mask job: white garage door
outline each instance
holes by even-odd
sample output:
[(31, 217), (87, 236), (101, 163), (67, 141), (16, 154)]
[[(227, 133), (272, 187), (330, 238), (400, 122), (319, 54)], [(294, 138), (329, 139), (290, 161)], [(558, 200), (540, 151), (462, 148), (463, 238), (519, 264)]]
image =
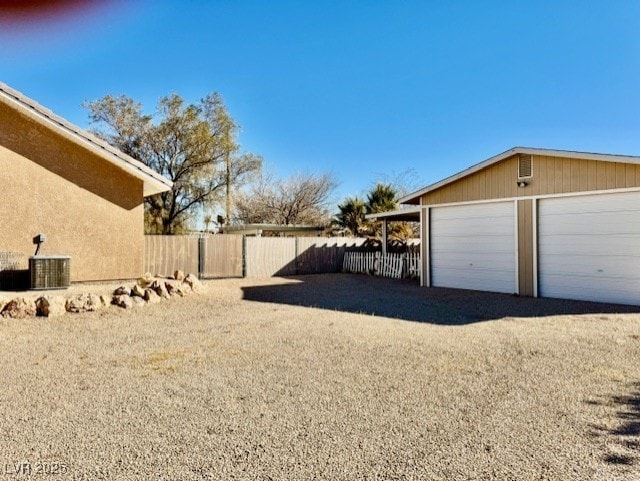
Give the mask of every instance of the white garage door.
[(449, 287), (510, 293), (516, 292), (515, 223), (513, 201), (495, 203), (440, 207), (433, 208), (431, 212), (431, 282), (432, 286)]
[(539, 292), (540, 296), (631, 304), (640, 304), (640, 193), (620, 193), (547, 199), (539, 200), (538, 253), (539, 262), (538, 266)]

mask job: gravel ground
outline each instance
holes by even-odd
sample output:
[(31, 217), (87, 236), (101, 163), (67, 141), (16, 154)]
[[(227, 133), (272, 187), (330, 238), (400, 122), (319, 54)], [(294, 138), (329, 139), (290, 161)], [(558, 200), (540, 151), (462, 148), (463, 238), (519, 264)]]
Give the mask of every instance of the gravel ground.
[(538, 299), (440, 289), (421, 289), (408, 282), (349, 275), (321, 275), (287, 279), (207, 281), (204, 294), (127, 311), (111, 307), (97, 313), (70, 315), (58, 319), (0, 320), (0, 479), (105, 479), (414, 480), (640, 480), (640, 316), (638, 308)]

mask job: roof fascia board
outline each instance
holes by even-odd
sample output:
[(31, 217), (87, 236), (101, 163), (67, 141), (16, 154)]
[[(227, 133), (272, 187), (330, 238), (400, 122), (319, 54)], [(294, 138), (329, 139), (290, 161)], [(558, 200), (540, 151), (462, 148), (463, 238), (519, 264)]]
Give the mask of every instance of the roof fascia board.
[(398, 200), (401, 203), (407, 203), (425, 194), (477, 172), (514, 155), (523, 154), (590, 160), (609, 162), (636, 164), (640, 165), (640, 157), (634, 156), (582, 152), (548, 149), (521, 147), (515, 147), (483, 161), (444, 179), (405, 196)]
[(396, 216), (404, 214), (412, 214), (419, 213), (422, 207), (423, 206), (417, 206), (413, 207), (407, 207), (390, 211), (376, 213), (368, 214), (364, 217), (367, 219), (379, 219)]
[(145, 197), (170, 190), (173, 183), (145, 165), (111, 146), (106, 142), (74, 125), (4, 84), (0, 83), (0, 96), (5, 99), (13, 107), (28, 117), (70, 141), (85, 148), (101, 158), (109, 162), (124, 171), (143, 181)]

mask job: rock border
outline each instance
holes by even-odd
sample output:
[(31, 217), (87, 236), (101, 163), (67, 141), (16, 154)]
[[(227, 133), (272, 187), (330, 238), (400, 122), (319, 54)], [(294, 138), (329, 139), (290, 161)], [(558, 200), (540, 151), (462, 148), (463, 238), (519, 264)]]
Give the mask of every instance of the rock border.
[(164, 278), (146, 273), (138, 279), (133, 287), (121, 286), (114, 290), (111, 297), (89, 293), (81, 293), (66, 297), (54, 295), (43, 295), (34, 300), (23, 297), (18, 297), (8, 300), (0, 298), (0, 318), (21, 319), (35, 317), (57, 317), (70, 313), (94, 312), (111, 305), (126, 309), (143, 306), (156, 303), (176, 297), (183, 297), (192, 293), (201, 293), (204, 286), (195, 274), (185, 274), (180, 271), (175, 271), (174, 277)]

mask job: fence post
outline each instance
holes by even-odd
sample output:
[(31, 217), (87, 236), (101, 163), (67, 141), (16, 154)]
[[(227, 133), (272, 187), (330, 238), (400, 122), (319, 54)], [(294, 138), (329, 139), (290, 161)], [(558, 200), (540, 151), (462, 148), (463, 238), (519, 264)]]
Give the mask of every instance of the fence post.
[(294, 269), (295, 275), (299, 275), (299, 240), (298, 236), (295, 236), (295, 258), (294, 262), (295, 270)]
[(401, 269), (400, 279), (401, 278), (409, 277), (407, 275), (407, 274), (410, 270), (410, 265), (408, 252), (407, 254), (406, 252), (402, 254)]
[(203, 279), (206, 269), (205, 263), (206, 261), (206, 237), (200, 236), (198, 240), (198, 278)]
[(247, 277), (247, 237), (246, 235), (242, 235), (242, 277), (245, 278)]

